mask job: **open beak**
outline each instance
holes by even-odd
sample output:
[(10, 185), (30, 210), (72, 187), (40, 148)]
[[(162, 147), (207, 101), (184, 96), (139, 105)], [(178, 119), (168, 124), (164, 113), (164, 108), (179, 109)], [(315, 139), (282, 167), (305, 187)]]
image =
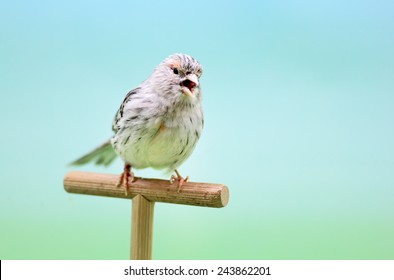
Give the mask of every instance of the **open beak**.
[(186, 76), (186, 77), (180, 84), (180, 85), (182, 89), (182, 93), (190, 97), (194, 95), (194, 88), (199, 86), (199, 84), (198, 77), (194, 74), (190, 74)]

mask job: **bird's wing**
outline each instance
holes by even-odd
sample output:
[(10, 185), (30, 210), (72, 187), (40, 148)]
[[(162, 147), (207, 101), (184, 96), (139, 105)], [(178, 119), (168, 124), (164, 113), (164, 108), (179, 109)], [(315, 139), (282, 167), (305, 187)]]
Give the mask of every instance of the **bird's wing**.
[(138, 93), (140, 90), (140, 88), (138, 87), (128, 92), (125, 97), (123, 101), (120, 106), (120, 107), (115, 115), (115, 116), (112, 123), (112, 129), (115, 133), (117, 132), (119, 128), (117, 124), (118, 124), (119, 120), (123, 117), (123, 115), (125, 104), (131, 100), (133, 95)]
[[(110, 140), (108, 140), (98, 147), (87, 154), (69, 164), (72, 165), (81, 165), (85, 164), (89, 162), (94, 162), (99, 165), (103, 165), (108, 166), (117, 156), (114, 149), (111, 144)], [(120, 127), (118, 125), (119, 121), (123, 116), (125, 105), (132, 100), (132, 96), (140, 91), (139, 86), (127, 93), (116, 114), (113, 120), (112, 125), (112, 130), (116, 133)]]

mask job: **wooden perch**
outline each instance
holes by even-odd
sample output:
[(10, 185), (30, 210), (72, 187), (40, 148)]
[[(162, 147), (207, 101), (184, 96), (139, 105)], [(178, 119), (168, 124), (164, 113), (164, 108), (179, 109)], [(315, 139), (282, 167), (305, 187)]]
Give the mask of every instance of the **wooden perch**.
[(64, 178), (64, 187), (67, 192), (73, 193), (93, 195), (113, 197), (131, 199), (138, 194), (153, 202), (163, 202), (190, 205), (212, 207), (220, 208), (227, 205), (229, 198), (229, 192), (226, 186), (219, 184), (200, 183), (190, 182), (184, 183), (181, 190), (178, 194), (176, 184), (172, 185), (169, 180), (149, 179), (143, 179), (136, 176), (134, 182), (129, 187), (129, 193), (126, 197), (123, 187), (116, 188), (119, 177), (118, 175), (102, 174), (86, 172), (73, 171), (66, 174)]
[(226, 186), (219, 184), (202, 183), (190, 182), (184, 183), (180, 192), (177, 191), (178, 188), (176, 184), (172, 185), (169, 180), (149, 179), (145, 179), (136, 177), (134, 182), (129, 185), (129, 192), (126, 196), (124, 189), (116, 187), (119, 177), (118, 175), (103, 174), (73, 171), (66, 174), (64, 178), (64, 187), (67, 192), (72, 193), (132, 199), (132, 218), (131, 241), (130, 258), (135, 260), (140, 259), (151, 259), (152, 245), (154, 202), (161, 202), (219, 208), (227, 205), (229, 198), (229, 192)]

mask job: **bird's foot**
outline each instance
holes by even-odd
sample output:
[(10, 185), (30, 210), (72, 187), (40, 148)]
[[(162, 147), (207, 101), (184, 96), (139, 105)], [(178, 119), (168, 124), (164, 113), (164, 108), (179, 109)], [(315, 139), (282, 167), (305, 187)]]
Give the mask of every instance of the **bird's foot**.
[(172, 184), (177, 181), (178, 183), (178, 194), (182, 189), (182, 187), (184, 183), (188, 182), (189, 178), (189, 176), (188, 176), (185, 178), (182, 177), (176, 169), (175, 170), (176, 175), (172, 175), (170, 179), (171, 184)]
[(124, 170), (120, 176), (117, 185), (117, 187), (119, 187), (123, 186), (125, 190), (125, 195), (127, 196), (128, 194), (129, 180), (131, 183), (134, 182), (134, 174), (131, 170), (131, 165), (129, 164), (125, 164), (124, 166)]

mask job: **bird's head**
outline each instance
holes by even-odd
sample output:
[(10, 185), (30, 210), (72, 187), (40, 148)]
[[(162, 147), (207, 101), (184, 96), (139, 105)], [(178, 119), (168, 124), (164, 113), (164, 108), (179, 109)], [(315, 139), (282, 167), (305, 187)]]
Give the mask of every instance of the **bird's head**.
[(173, 54), (167, 58), (156, 68), (154, 73), (160, 82), (160, 86), (166, 94), (174, 94), (179, 95), (180, 98), (186, 98), (193, 99), (195, 98), (200, 99), (200, 84), (199, 79), (202, 74), (202, 67), (199, 62), (189, 55), (183, 54)]

